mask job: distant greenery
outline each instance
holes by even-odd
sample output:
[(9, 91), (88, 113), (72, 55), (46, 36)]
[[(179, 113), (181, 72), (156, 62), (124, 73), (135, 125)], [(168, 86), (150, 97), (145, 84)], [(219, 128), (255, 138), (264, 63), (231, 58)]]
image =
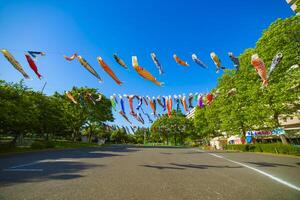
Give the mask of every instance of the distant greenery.
[[(199, 138), (208, 138), (220, 135), (221, 133), (225, 132), (229, 135), (245, 135), (246, 131), (251, 130), (271, 130), (280, 126), (279, 121), (279, 117), (300, 116), (299, 112), (300, 108), (300, 68), (289, 70), (292, 65), (300, 64), (300, 16), (294, 16), (283, 20), (279, 19), (271, 24), (269, 28), (264, 31), (261, 38), (257, 42), (255, 48), (246, 49), (239, 57), (240, 63), (240, 70), (225, 70), (225, 72), (218, 80), (217, 87), (212, 90), (215, 96), (212, 104), (202, 109), (196, 108), (194, 123)], [(254, 68), (250, 63), (251, 57), (254, 53), (258, 53), (259, 57), (263, 59), (268, 72), (273, 58), (280, 51), (283, 55), (283, 59), (275, 69), (270, 77), (268, 86), (263, 89), (261, 80)], [(285, 144), (287, 141), (282, 134), (281, 139)]]
[(257, 143), (258, 144), (235, 145), (226, 145), (225, 148), (227, 150), (236, 150), (246, 152), (263, 152), (267, 153), (284, 154), (295, 155), (300, 156), (300, 147), (293, 145), (279, 143), (267, 144), (261, 144)]

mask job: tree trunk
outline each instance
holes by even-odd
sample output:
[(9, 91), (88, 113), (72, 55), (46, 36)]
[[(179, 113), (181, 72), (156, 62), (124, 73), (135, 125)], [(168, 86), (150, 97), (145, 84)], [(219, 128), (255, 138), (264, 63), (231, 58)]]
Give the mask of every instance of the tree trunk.
[[(276, 128), (279, 127), (280, 127), (279, 118), (279, 116), (276, 112), (274, 115), (275, 125), (276, 123)], [(282, 134), (278, 137), (280, 137), (282, 143), (284, 144), (288, 144), (288, 142), (285, 136), (285, 135)]]
[(167, 141), (167, 145), (169, 145), (169, 134), (167, 132), (167, 139), (166, 137)]
[(284, 144), (288, 144), (288, 142), (285, 136), (285, 135), (282, 134), (278, 137), (280, 137), (282, 143)]
[(17, 143), (17, 141), (20, 135), (19, 133), (16, 133), (14, 138), (9, 144), (10, 147), (15, 147)]
[(174, 132), (174, 141), (175, 147), (177, 143), (176, 138), (176, 132)]

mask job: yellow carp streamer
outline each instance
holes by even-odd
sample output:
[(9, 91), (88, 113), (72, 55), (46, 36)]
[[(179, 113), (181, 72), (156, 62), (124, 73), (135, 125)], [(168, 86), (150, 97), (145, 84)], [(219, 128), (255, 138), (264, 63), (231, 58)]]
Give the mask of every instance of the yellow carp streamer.
[(122, 83), (115, 74), (112, 70), (104, 61), (101, 57), (97, 57), (98, 62), (100, 65), (109, 76), (119, 85), (123, 84)]
[(173, 57), (176, 63), (180, 64), (178, 65), (186, 66), (186, 67), (190, 65), (185, 61), (184, 61), (181, 59), (175, 54), (174, 53)]
[(12, 55), (13, 54), (9, 54), (11, 53), (7, 51), (9, 50), (3, 49), (1, 51), (6, 59), (12, 64), (14, 68), (18, 70), (23, 76), (24, 78), (29, 79), (30, 79), (29, 75), (25, 72), (23, 68), (20, 64)]
[(101, 78), (98, 74), (94, 69), (94, 68), (90, 66), (90, 65), (83, 57), (79, 56), (77, 56), (78, 59), (81, 65), (84, 67), (100, 81), (98, 82), (103, 82)]
[(161, 86), (165, 83), (157, 81), (157, 79), (149, 72), (145, 70), (145, 69), (138, 65), (137, 56), (132, 56), (132, 63), (133, 67), (138, 74), (145, 79), (149, 80), (150, 81), (159, 86)]
[(220, 73), (218, 72), (222, 69), (225, 69), (225, 67), (221, 66), (221, 62), (219, 58), (216, 54), (215, 52), (211, 52), (210, 55), (210, 56), (217, 68), (216, 73)]

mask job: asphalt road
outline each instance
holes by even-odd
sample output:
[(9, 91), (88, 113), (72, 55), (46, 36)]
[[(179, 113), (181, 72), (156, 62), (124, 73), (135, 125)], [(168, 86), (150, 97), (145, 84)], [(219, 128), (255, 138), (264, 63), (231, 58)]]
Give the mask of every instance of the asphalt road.
[(198, 149), (188, 148), (169, 148), (122, 146), (112, 146), (110, 147), (77, 149), (73, 150), (49, 151), (19, 154), (12, 156), (0, 156), (0, 199), (50, 199), (62, 200), (67, 199), (77, 200), (100, 199), (107, 199), (111, 200), (118, 199), (126, 200), (131, 199), (161, 199), (165, 200), (174, 199), (226, 199), (230, 200), (251, 199), (275, 199), (300, 199), (300, 159), (291, 157), (266, 155), (251, 153), (230, 153), (202, 152)]

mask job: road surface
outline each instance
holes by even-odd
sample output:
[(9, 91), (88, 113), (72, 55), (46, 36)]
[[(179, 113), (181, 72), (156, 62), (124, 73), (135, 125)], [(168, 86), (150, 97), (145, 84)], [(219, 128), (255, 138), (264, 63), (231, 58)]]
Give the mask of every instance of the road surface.
[(131, 199), (161, 199), (165, 200), (184, 199), (213, 199), (226, 199), (230, 200), (251, 199), (275, 199), (300, 199), (300, 159), (292, 157), (267, 155), (248, 153), (205, 152), (194, 148), (169, 148), (122, 146), (106, 147), (26, 153), (0, 157), (0, 199), (11, 199), (15, 200), (22, 199), (72, 200), (105, 199), (111, 200), (118, 199), (126, 200)]

